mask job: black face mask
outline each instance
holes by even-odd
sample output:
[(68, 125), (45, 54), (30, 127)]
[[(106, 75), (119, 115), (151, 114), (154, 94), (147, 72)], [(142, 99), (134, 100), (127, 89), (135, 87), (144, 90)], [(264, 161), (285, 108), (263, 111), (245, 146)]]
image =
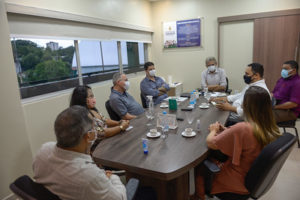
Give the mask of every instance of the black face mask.
[(244, 78), (244, 82), (247, 84), (250, 84), (252, 80), (252, 76), (250, 76), (244, 75), (243, 78)]

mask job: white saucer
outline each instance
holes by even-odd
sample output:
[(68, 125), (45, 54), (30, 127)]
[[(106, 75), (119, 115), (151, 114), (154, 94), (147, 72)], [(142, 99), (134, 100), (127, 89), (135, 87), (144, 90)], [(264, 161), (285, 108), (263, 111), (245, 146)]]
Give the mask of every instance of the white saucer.
[(159, 132), (156, 133), (156, 135), (151, 135), (151, 134), (149, 131), (146, 135), (148, 136), (146, 137), (153, 138), (160, 137), (161, 133)]
[(166, 105), (160, 105), (160, 108), (168, 108), (170, 106)]
[(190, 135), (187, 135), (184, 130), (181, 134), (183, 135), (181, 136), (188, 137), (192, 137), (196, 136), (196, 132), (193, 131)]
[(204, 109), (205, 109), (209, 108), (209, 104), (205, 105), (202, 105), (202, 104), (198, 107)]

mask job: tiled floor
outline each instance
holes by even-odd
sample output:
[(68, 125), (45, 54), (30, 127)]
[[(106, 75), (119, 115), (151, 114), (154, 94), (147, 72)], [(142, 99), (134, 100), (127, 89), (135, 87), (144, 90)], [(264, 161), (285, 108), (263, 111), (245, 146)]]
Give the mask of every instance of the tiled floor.
[[(277, 178), (277, 179), (267, 194), (266, 194), (260, 199), (263, 200), (299, 200), (300, 198), (300, 150), (296, 143), (296, 145), (287, 160), (280, 172)], [(296, 126), (298, 130), (298, 133), (300, 133), (300, 120), (298, 119)], [(293, 134), (295, 134), (293, 129), (288, 129), (287, 131)]]
[[(300, 149), (296, 145), (287, 160), (280, 172), (275, 182), (271, 188), (261, 199), (262, 200), (299, 200), (300, 198)], [(296, 126), (298, 130), (299, 134), (300, 132), (300, 120), (298, 120)], [(14, 196), (7, 199), (8, 200), (21, 200)], [(295, 134), (293, 129), (288, 129), (287, 131), (293, 134)]]

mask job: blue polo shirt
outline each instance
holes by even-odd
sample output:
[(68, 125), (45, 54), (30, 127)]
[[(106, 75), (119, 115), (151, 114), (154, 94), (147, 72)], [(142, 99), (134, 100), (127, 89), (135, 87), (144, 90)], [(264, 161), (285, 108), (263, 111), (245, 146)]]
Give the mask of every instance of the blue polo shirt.
[[(168, 97), (167, 93), (160, 96), (158, 96), (159, 92), (158, 88), (162, 87), (163, 86), (167, 91), (170, 89), (168, 84), (165, 83), (162, 78), (155, 76), (155, 81), (153, 81), (147, 77), (146, 77), (141, 81), (140, 86), (141, 91), (142, 95), (146, 98), (146, 96), (150, 95), (153, 96), (153, 101), (155, 105), (160, 104), (163, 100), (164, 99)], [(148, 102), (147, 103), (148, 105)]]
[(139, 115), (143, 113), (144, 111), (144, 110), (141, 105), (137, 102), (135, 100), (130, 94), (125, 91), (126, 92), (122, 93), (111, 88), (110, 103), (110, 105), (115, 112), (121, 117), (125, 116), (128, 113), (132, 115)]

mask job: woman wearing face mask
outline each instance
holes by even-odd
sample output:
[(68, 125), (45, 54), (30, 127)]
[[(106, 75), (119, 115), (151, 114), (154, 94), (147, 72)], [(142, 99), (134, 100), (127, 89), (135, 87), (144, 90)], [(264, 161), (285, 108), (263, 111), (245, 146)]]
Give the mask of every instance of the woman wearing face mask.
[(95, 106), (96, 104), (96, 100), (92, 91), (90, 87), (86, 85), (83, 86), (79, 86), (74, 89), (71, 97), (70, 106), (77, 105), (83, 106), (87, 108), (94, 119), (96, 124), (95, 123), (95, 128), (97, 131), (97, 139), (96, 143), (97, 145), (100, 141), (100, 140), (106, 137), (110, 137), (115, 135), (121, 132), (126, 130), (127, 129), (129, 125), (129, 121), (127, 120), (116, 121), (106, 118), (99, 112)]
[[(142, 80), (140, 84), (141, 94), (144, 98), (145, 100), (147, 96), (152, 96), (153, 98), (154, 105), (160, 104), (164, 99), (168, 97), (167, 93), (170, 89), (168, 84), (161, 78), (157, 76), (156, 77), (156, 73), (154, 63), (150, 62), (146, 62), (144, 65), (144, 69), (146, 74), (146, 77)], [(145, 103), (147, 104), (146, 106), (148, 107), (148, 102)]]
[[(244, 187), (244, 179), (252, 164), (263, 148), (265, 146), (273, 141), (281, 135), (275, 121), (272, 110), (271, 100), (268, 91), (261, 87), (255, 86), (251, 86), (245, 93), (242, 106), (244, 110), (245, 122), (241, 122), (229, 128), (226, 128), (217, 122), (213, 124), (211, 124), (209, 128), (210, 132), (206, 139), (207, 146), (211, 149), (220, 151), (228, 157), (227, 162), (217, 164), (221, 167), (221, 171), (216, 176), (213, 182), (211, 194), (215, 194), (227, 192), (242, 194), (249, 194), (248, 190)], [(200, 199), (204, 199), (204, 183), (201, 169), (197, 169), (196, 186), (196, 193)]]
[(209, 91), (225, 91), (227, 84), (226, 79), (226, 75), (225, 70), (218, 67), (217, 66), (217, 62), (215, 58), (213, 57), (210, 57), (206, 58), (206, 65), (207, 69), (202, 72), (201, 79), (201, 84), (202, 88), (208, 88)]

